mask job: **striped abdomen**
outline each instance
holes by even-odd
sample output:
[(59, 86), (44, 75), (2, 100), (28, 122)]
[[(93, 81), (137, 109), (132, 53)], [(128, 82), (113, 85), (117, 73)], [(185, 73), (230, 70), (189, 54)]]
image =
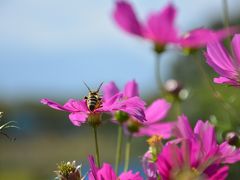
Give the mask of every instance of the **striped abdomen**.
[(87, 101), (87, 105), (89, 110), (92, 111), (93, 111), (100, 106), (101, 102), (101, 99), (98, 94), (93, 93), (89, 93), (88, 97), (86, 97)]

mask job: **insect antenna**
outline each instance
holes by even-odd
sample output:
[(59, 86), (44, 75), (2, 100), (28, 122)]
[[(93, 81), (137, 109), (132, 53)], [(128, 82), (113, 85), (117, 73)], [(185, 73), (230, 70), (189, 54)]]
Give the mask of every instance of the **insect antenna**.
[(89, 86), (84, 82), (83, 82), (89, 91), (90, 92), (92, 92)]
[(96, 92), (98, 93), (99, 92), (102, 85), (103, 85), (103, 81), (99, 86)]

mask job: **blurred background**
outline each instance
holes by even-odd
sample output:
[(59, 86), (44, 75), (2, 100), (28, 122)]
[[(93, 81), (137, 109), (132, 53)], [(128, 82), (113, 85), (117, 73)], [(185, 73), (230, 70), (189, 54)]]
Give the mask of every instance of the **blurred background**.
[[(10, 120), (17, 121), (21, 130), (12, 129), (7, 133), (17, 139), (13, 142), (0, 135), (0, 180), (12, 179), (23, 180), (31, 180), (54, 179), (55, 176), (53, 172), (56, 168), (56, 163), (75, 160), (79, 163), (83, 163), (83, 170), (88, 168), (87, 161), (87, 154), (94, 154), (92, 131), (87, 125), (76, 127), (72, 126), (66, 113), (53, 110), (39, 103), (40, 98), (49, 98), (62, 103), (71, 98), (81, 98), (86, 95), (87, 90), (83, 83), (84, 80), (90, 87), (95, 88), (103, 81), (106, 83), (113, 80), (122, 88), (127, 81), (134, 79), (139, 83), (141, 95), (149, 103), (159, 96), (154, 75), (154, 54), (152, 50), (152, 44), (137, 38), (129, 36), (117, 28), (111, 16), (115, 1), (105, 0), (100, 1), (94, 0), (85, 1), (81, 0), (66, 1), (62, 0), (0, 0), (0, 9), (0, 111), (4, 112), (2, 123)], [(173, 48), (171, 48), (161, 56), (161, 72), (163, 81), (172, 78), (179, 80), (189, 91), (189, 98), (182, 103), (181, 110), (194, 122), (198, 119), (211, 119), (217, 126), (220, 136), (231, 129), (238, 130), (239, 126), (239, 113), (237, 108), (240, 104), (237, 100), (240, 95), (237, 89), (213, 86), (222, 93), (227, 102), (231, 105), (229, 113), (224, 110), (222, 102), (213, 97), (213, 93), (208, 87), (201, 74), (192, 59), (183, 56), (181, 52)], [(222, 28), (223, 24), (222, 2), (218, 0), (210, 0), (193, 1), (185, 0), (177, 1), (171, 0), (178, 10), (176, 24), (183, 33), (194, 28), (203, 27)], [(116, 129), (115, 125), (107, 123), (100, 127), (100, 152), (104, 160), (108, 162), (114, 162), (115, 153)], [(169, 2), (165, 0), (154, 0), (150, 1), (138, 0), (131, 0), (141, 19), (145, 19), (148, 13), (162, 9)], [(144, 139), (134, 139), (133, 157), (131, 161), (131, 166), (134, 170), (140, 167), (139, 158), (148, 149)], [(228, 0), (231, 25), (240, 23), (240, 0)], [(201, 58), (201, 63), (211, 78), (217, 75), (209, 68)], [(229, 179), (234, 176), (236, 178), (238, 164), (232, 168)], [(167, 120), (175, 120), (176, 116), (171, 112)]]

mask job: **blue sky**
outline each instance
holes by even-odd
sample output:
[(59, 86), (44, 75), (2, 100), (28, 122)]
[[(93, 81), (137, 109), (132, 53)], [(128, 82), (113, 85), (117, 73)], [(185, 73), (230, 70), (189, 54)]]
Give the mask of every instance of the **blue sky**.
[[(65, 98), (81, 96), (87, 91), (82, 82), (86, 81), (90, 86), (95, 87), (102, 81), (106, 82), (113, 80), (117, 82), (121, 88), (127, 80), (136, 79), (139, 83), (142, 93), (144, 94), (150, 91), (155, 91), (155, 83), (153, 75), (154, 56), (151, 50), (151, 44), (134, 37), (129, 36), (117, 28), (111, 18), (111, 13), (114, 4), (114, 0), (90, 0), (86, 1), (80, 0), (20, 0), (2, 0), (0, 3), (0, 64), (1, 68), (0, 75), (1, 82), (0, 86), (1, 90), (0, 100), (9, 101), (18, 100), (22, 100), (30, 97), (37, 100), (42, 97), (61, 98)], [(207, 27), (212, 21), (222, 18), (222, 8), (220, 0), (176, 0), (172, 2), (176, 5), (178, 12), (177, 25), (183, 31), (203, 26)], [(142, 19), (152, 10), (159, 10), (169, 2), (165, 0), (133, 0), (132, 3)], [(172, 52), (167, 52), (162, 59), (165, 78), (171, 68), (171, 64), (175, 62), (177, 55)], [(228, 0), (231, 18), (236, 16), (240, 6), (240, 0)]]

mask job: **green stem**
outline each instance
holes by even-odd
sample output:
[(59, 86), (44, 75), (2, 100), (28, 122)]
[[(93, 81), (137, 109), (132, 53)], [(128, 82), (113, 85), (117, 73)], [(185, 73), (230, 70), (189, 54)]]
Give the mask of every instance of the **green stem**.
[(119, 165), (121, 157), (122, 151), (122, 147), (123, 133), (123, 129), (122, 125), (119, 125), (118, 130), (117, 146), (116, 156), (115, 165), (115, 171), (117, 175), (118, 173)]
[[(229, 0), (222, 0), (223, 8), (223, 23), (225, 28), (228, 28), (230, 25), (230, 21), (228, 7), (228, 3), (227, 1)], [(231, 41), (230, 36), (228, 36), (227, 41), (227, 46), (229, 49), (230, 51), (230, 45)], [(229, 33), (230, 35), (230, 32)]]
[(155, 65), (155, 76), (157, 85), (160, 91), (160, 96), (163, 92), (164, 88), (163, 89), (163, 84), (161, 80), (161, 74), (160, 76), (161, 72), (161, 69), (160, 71), (161, 67), (160, 54), (157, 54), (156, 52)]
[(219, 100), (220, 101), (221, 101), (223, 109), (235, 118), (237, 118), (237, 116), (235, 112), (233, 112), (233, 107), (229, 104), (228, 104), (221, 93), (215, 89), (210, 80), (208, 75), (205, 70), (202, 66), (202, 65), (198, 58), (198, 53), (195, 53), (194, 55), (194, 59), (197, 66), (200, 72), (203, 76), (206, 83), (209, 89), (209, 90), (213, 92), (213, 97)]
[(127, 139), (125, 153), (125, 158), (124, 171), (127, 171), (129, 166), (130, 159), (131, 145), (132, 135), (129, 135)]
[(95, 126), (92, 128), (94, 129), (94, 133), (95, 145), (96, 152), (97, 166), (100, 167), (100, 162), (99, 149), (98, 142), (97, 131), (97, 127)]
[(173, 104), (175, 104), (176, 117), (180, 116), (181, 114), (181, 104), (180, 100), (176, 99), (177, 100), (174, 100)]
[(229, 27), (229, 21), (230, 17), (229, 19), (228, 5), (227, 1), (229, 0), (222, 0), (223, 6), (223, 13), (224, 21), (224, 25), (226, 28)]
[(212, 89), (214, 93), (214, 96), (218, 96), (219, 94), (220, 93), (216, 91), (214, 87), (210, 81), (208, 76), (203, 67), (202, 66), (202, 65), (198, 58), (198, 54), (197, 52), (192, 56), (194, 56), (194, 60), (197, 66), (205, 81), (210, 90)]

